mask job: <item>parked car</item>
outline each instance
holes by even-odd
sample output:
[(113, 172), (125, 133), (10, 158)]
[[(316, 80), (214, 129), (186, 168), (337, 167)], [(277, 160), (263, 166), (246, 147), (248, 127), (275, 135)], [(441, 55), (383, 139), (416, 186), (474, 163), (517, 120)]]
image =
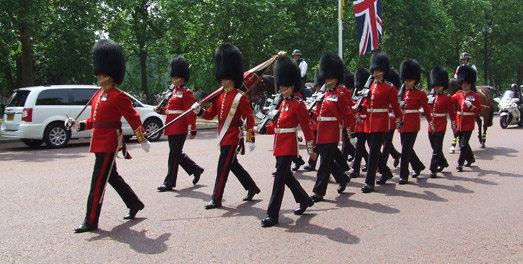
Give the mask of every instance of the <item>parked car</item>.
[[(27, 145), (31, 147), (38, 147), (44, 142), (49, 148), (65, 147), (71, 138), (89, 138), (93, 134), (91, 130), (80, 131), (68, 130), (64, 127), (64, 122), (67, 118), (66, 115), (75, 118), (100, 87), (91, 85), (54, 85), (50, 86), (40, 86), (20, 88), (15, 90), (8, 101), (4, 112), (3, 119), (0, 129), (3, 137), (20, 139)], [(134, 96), (129, 95), (135, 109), (140, 115), (143, 125), (147, 132), (153, 131), (163, 126), (165, 122), (165, 117), (153, 111), (153, 106), (141, 103)], [(135, 135), (126, 120), (122, 117), (122, 129), (127, 140)], [(77, 120), (85, 120), (90, 116), (91, 106), (89, 105)], [(161, 137), (162, 133), (158, 133), (149, 141), (156, 141)]]

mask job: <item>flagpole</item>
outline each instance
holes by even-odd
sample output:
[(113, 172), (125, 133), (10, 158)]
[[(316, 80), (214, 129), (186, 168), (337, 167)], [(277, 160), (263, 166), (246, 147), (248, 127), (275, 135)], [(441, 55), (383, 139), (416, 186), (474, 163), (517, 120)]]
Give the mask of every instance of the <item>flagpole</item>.
[(339, 49), (338, 53), (339, 57), (343, 60), (342, 35), (342, 29), (343, 11), (343, 3), (341, 3), (345, 1), (341, 0), (338, 0), (338, 5), (339, 9), (338, 16), (339, 20), (338, 27), (338, 51)]

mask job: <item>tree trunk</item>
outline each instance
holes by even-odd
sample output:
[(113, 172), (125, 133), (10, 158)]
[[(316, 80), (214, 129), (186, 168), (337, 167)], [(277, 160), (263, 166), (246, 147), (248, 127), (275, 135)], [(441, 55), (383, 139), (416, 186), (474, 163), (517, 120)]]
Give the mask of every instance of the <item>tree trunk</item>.
[(144, 47), (144, 44), (140, 43), (139, 52), (140, 69), (141, 73), (141, 89), (144, 93), (147, 99), (148, 103), (150, 99), (150, 96), (147, 83), (147, 67), (146, 65), (147, 53)]
[(31, 35), (28, 29), (25, 24), (24, 19), (25, 14), (23, 12), (19, 12), (19, 18), (20, 22), (19, 27), (21, 39), (22, 48), (21, 69), (21, 87), (34, 86), (33, 73), (33, 61), (32, 46)]
[(523, 66), (519, 66), (521, 67), (518, 67), (517, 72), (517, 81), (516, 81), (519, 85), (523, 85), (522, 80), (523, 82)]

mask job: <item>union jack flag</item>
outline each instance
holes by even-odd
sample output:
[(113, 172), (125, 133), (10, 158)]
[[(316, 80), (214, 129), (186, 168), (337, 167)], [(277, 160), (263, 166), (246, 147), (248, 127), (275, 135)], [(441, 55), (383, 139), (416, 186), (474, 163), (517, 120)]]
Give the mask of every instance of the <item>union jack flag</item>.
[(382, 34), (381, 5), (381, 0), (353, 0), (355, 14), (359, 37), (360, 38), (359, 47), (359, 52), (360, 56), (361, 56), (377, 48), (382, 41)]

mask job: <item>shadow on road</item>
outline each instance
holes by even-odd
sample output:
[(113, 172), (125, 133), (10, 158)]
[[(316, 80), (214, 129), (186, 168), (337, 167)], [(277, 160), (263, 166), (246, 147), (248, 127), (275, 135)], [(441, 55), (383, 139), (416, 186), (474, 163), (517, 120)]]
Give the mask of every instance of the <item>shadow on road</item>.
[(129, 221), (115, 227), (110, 231), (99, 230), (95, 232), (98, 235), (87, 240), (94, 241), (105, 239), (111, 239), (121, 243), (128, 244), (130, 248), (136, 252), (143, 254), (159, 254), (165, 252), (168, 248), (166, 242), (170, 237), (172, 233), (165, 233), (155, 238), (148, 238), (146, 235), (147, 230), (136, 231), (129, 228), (146, 219), (144, 218), (136, 218), (136, 219)]
[(317, 215), (315, 214), (308, 214), (306, 213), (296, 220), (295, 225), (281, 225), (277, 227), (288, 229), (285, 232), (294, 233), (300, 233), (313, 234), (327, 237), (330, 240), (341, 243), (346, 244), (357, 244), (361, 241), (358, 237), (353, 235), (349, 232), (339, 227), (333, 229), (329, 229), (321, 226), (310, 223), (311, 219)]

